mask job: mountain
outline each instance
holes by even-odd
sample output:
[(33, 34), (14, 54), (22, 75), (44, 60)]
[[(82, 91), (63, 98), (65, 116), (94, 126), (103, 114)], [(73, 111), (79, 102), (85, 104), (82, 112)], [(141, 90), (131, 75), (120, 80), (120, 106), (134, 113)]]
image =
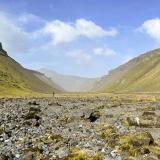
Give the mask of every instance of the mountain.
[(61, 90), (59, 87), (46, 77), (44, 75), (37, 72), (26, 69), (23, 67), (13, 59), (12, 58), (8, 56), (7, 52), (3, 50), (1, 43), (0, 44), (0, 94), (3, 95), (3, 94), (10, 95), (20, 95), (24, 93), (34, 92), (37, 93), (52, 93), (53, 91), (58, 92), (62, 91)]
[(65, 90), (58, 85), (53, 81), (52, 82), (51, 78), (46, 77), (45, 74), (38, 72), (39, 71), (30, 70), (34, 75), (40, 79), (40, 80), (49, 85), (56, 89), (57, 91), (61, 91), (65, 92)]
[(140, 56), (135, 58), (128, 62), (109, 72), (109, 74), (101, 78), (95, 85), (93, 90), (95, 91), (108, 92), (123, 92), (121, 93), (128, 92), (160, 92), (160, 49), (156, 49), (156, 50), (151, 51), (141, 55)]
[(85, 78), (77, 76), (66, 75), (60, 74), (52, 70), (45, 69), (41, 69), (40, 72), (45, 74), (46, 77), (48, 77), (62, 88), (67, 91), (70, 92), (85, 92), (90, 91), (93, 87), (96, 81), (100, 79), (96, 78)]

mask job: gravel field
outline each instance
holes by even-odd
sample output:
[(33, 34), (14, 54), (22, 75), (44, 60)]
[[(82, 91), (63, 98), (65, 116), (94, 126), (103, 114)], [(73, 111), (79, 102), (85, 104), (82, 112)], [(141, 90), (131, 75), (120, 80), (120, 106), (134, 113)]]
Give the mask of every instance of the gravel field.
[(0, 98), (0, 160), (47, 160), (116, 160), (156, 160), (160, 159), (160, 101), (132, 101), (126, 98), (113, 97), (109, 96), (79, 97), (74, 97), (43, 98), (15, 98), (17, 99), (9, 98)]

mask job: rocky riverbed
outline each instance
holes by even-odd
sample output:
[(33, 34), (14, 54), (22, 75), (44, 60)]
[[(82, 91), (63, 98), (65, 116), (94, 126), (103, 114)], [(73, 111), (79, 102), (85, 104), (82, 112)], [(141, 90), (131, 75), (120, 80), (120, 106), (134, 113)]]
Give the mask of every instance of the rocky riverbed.
[(107, 96), (81, 97), (63, 97), (51, 98), (19, 98), (15, 99), (11, 98), (4, 98), (0, 99), (0, 160), (79, 160), (156, 160), (160, 159), (160, 100), (133, 100), (123, 97), (124, 98)]

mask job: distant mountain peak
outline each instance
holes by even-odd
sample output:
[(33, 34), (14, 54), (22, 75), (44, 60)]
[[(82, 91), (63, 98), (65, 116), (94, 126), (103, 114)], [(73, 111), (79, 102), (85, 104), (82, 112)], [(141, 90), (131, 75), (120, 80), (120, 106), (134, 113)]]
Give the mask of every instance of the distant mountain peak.
[(97, 80), (99, 80), (99, 78), (90, 78), (82, 77), (78, 76), (70, 75), (61, 74), (53, 70), (47, 69), (40, 69), (39, 71), (44, 74), (45, 74), (45, 76), (49, 78), (54, 82), (57, 84), (66, 91), (71, 92), (87, 92), (91, 90)]
[(2, 44), (0, 41), (0, 53), (1, 55), (8, 56), (7, 52), (3, 49)]

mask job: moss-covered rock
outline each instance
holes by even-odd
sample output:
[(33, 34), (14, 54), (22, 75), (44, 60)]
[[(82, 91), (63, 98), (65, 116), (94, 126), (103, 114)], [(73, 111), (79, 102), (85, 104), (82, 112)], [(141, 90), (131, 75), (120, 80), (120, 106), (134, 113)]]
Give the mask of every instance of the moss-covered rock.
[(152, 136), (149, 132), (139, 131), (132, 135), (131, 134), (125, 135), (121, 135), (120, 138), (120, 148), (119, 146), (121, 153), (127, 152), (128, 154), (128, 155), (136, 157), (136, 156), (140, 155), (149, 154), (151, 152), (150, 149), (153, 145), (154, 147), (154, 140)]
[(146, 112), (142, 112), (144, 113), (141, 115), (146, 117), (147, 116), (152, 116), (150, 117), (156, 116), (156, 113), (151, 111), (144, 111)]
[(132, 137), (131, 135), (131, 142), (133, 146), (137, 146), (137, 147), (145, 145), (152, 145), (154, 142), (154, 140), (152, 136), (149, 132), (139, 131), (140, 132), (136, 132)]
[(35, 160), (42, 160), (43, 159), (44, 160), (42, 153), (42, 151), (40, 149), (36, 148), (26, 148), (25, 150), (24, 148), (23, 154), (21, 158), (23, 160), (32, 160), (30, 159)]

